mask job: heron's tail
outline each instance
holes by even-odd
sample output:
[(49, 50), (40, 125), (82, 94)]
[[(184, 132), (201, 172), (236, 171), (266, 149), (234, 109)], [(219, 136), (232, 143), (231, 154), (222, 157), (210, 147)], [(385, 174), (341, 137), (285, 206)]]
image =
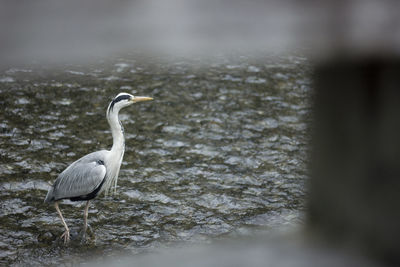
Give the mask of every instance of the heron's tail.
[(53, 192), (54, 188), (52, 185), (48, 192), (44, 201), (45, 203), (49, 203), (54, 201), (54, 194)]

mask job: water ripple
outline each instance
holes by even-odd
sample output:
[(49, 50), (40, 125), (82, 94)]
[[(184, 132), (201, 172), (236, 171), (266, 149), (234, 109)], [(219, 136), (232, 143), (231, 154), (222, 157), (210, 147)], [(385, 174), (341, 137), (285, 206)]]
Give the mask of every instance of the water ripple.
[[(86, 67), (70, 65), (64, 68), (54, 69), (39, 65), (26, 68), (10, 68), (0, 74), (0, 102), (4, 108), (0, 116), (0, 172), (2, 176), (0, 187), (0, 265), (53, 265), (66, 264), (74, 259), (75, 263), (83, 263), (89, 255), (113, 256), (121, 249), (136, 253), (181, 241), (202, 242), (232, 233), (251, 233), (254, 226), (274, 229), (282, 225), (299, 223), (304, 205), (308, 132), (309, 114), (310, 82), (307, 62), (304, 58), (294, 57), (252, 61), (246, 57), (216, 59), (202, 67), (185, 60), (162, 62), (150, 59), (142, 60), (140, 54)], [(89, 213), (91, 235), (87, 243), (81, 246), (78, 242), (82, 224), (83, 204), (64, 200), (60, 206), (73, 235), (73, 242), (66, 248), (59, 239), (63, 227), (52, 205), (42, 203), (50, 184), (64, 168), (81, 156), (93, 151), (111, 148), (112, 138), (105, 117), (105, 110), (109, 102), (120, 90), (155, 97), (153, 102), (129, 107), (120, 114), (126, 135), (126, 149), (118, 183), (117, 194), (109, 197), (101, 196), (91, 202)]]

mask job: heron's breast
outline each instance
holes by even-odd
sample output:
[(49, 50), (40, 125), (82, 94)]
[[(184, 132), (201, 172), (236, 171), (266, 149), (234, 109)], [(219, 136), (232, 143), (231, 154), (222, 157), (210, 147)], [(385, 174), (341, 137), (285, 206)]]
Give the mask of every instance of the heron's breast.
[(123, 153), (116, 154), (112, 154), (111, 152), (105, 163), (106, 165), (106, 174), (107, 178), (112, 179), (113, 179), (118, 175), (119, 171), (122, 161), (124, 153), (124, 151), (121, 152)]

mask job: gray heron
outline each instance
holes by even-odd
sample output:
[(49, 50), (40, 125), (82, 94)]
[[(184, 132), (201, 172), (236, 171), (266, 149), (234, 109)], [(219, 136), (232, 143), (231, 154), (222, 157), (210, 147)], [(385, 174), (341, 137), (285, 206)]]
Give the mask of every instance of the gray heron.
[(89, 205), (89, 201), (102, 192), (107, 195), (113, 187), (115, 193), (118, 176), (125, 149), (124, 130), (118, 116), (120, 110), (134, 103), (144, 101), (152, 100), (151, 97), (134, 96), (127, 93), (120, 93), (111, 101), (107, 109), (106, 114), (107, 120), (111, 129), (113, 140), (113, 144), (111, 150), (103, 150), (91, 153), (84, 156), (74, 162), (61, 172), (49, 190), (44, 201), (47, 203), (54, 203), (57, 212), (65, 228), (65, 232), (61, 236), (66, 244), (70, 238), (69, 229), (64, 219), (59, 206), (59, 200), (68, 199), (72, 201), (86, 201), (84, 212), (84, 234), (87, 229), (87, 221)]

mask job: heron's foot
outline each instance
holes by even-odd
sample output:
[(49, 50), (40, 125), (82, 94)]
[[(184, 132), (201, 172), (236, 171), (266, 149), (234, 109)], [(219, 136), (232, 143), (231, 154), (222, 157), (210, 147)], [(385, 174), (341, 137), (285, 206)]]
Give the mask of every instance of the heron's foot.
[(60, 239), (61, 237), (61, 239), (64, 238), (64, 244), (67, 244), (69, 242), (70, 238), (70, 234), (69, 230), (67, 230), (61, 235)]
[(87, 225), (87, 228), (82, 228), (81, 233), (81, 243), (90, 243), (94, 241), (95, 239), (94, 233), (92, 229), (93, 228), (89, 226), (91, 225)]
[(82, 228), (80, 232), (83, 236), (84, 235), (87, 233), (91, 233), (92, 231), (92, 229), (90, 225), (88, 223), (85, 228), (85, 226), (83, 227)]
[(84, 227), (80, 233), (82, 240), (83, 241), (85, 241), (87, 238), (87, 231)]

